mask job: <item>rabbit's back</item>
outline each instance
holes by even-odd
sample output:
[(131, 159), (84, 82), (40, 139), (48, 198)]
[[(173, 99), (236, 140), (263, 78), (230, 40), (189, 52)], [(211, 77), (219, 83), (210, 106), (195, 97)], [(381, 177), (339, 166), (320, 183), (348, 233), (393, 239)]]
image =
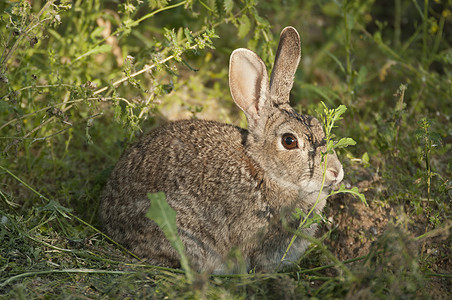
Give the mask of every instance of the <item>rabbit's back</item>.
[(201, 120), (183, 120), (169, 123), (156, 129), (147, 135), (123, 154), (113, 171), (102, 196), (101, 214), (106, 232), (117, 241), (127, 246), (136, 254), (152, 262), (174, 267), (179, 265), (179, 258), (156, 225), (144, 216), (151, 205), (146, 193), (165, 192), (169, 204), (177, 211), (177, 223), (181, 237), (186, 245), (188, 255), (195, 262), (205, 262), (207, 266), (197, 266), (203, 270), (211, 265), (218, 265), (219, 261), (207, 262), (211, 260), (220, 260), (233, 246), (253, 239), (259, 229), (267, 225), (269, 212), (262, 198), (259, 184), (262, 174), (255, 162), (247, 155), (245, 146), (248, 134), (246, 130), (231, 125)]

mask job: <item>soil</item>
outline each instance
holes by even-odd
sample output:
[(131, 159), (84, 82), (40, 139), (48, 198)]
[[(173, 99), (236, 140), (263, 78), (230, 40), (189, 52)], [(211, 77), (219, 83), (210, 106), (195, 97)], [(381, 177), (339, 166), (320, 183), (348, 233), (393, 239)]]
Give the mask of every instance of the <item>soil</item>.
[[(409, 207), (402, 205), (398, 207), (392, 206), (385, 201), (368, 200), (373, 198), (372, 192), (367, 190), (369, 186), (375, 184), (372, 180), (358, 183), (359, 191), (365, 194), (369, 205), (365, 206), (359, 199), (354, 198), (348, 194), (340, 194), (329, 199), (324, 212), (328, 221), (322, 228), (320, 235), (331, 230), (331, 235), (324, 241), (328, 248), (341, 262), (354, 258), (367, 255), (377, 240), (391, 228), (398, 228), (401, 234), (407, 236), (408, 246), (413, 251), (415, 258), (421, 256), (419, 260), (419, 270), (424, 270), (428, 268), (438, 274), (452, 274), (451, 240), (450, 225), (445, 224), (445, 230), (440, 230), (433, 236), (414, 242), (414, 238), (433, 230), (425, 216), (408, 216), (405, 212)], [(433, 275), (429, 278), (427, 296), (436, 299), (452, 299), (452, 278)], [(357, 267), (365, 261), (361, 260), (350, 265), (351, 268)]]

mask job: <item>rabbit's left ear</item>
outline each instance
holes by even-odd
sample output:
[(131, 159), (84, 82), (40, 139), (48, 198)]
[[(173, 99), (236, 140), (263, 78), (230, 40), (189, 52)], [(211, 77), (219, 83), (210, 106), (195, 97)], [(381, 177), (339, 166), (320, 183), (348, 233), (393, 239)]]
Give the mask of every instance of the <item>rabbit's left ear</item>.
[(273, 103), (277, 105), (288, 103), (291, 89), (293, 85), (295, 73), (299, 64), (301, 56), (301, 42), (300, 37), (296, 29), (292, 27), (285, 27), (281, 33), (280, 40), (275, 59), (270, 81), (270, 94)]
[(250, 50), (241, 48), (242, 49), (237, 49), (231, 54), (229, 72), (229, 82), (231, 94), (238, 107), (244, 111), (248, 121), (249, 126), (255, 125), (262, 115), (262, 110), (267, 100), (269, 91), (268, 84), (268, 77), (265, 65), (258, 55), (251, 51)]

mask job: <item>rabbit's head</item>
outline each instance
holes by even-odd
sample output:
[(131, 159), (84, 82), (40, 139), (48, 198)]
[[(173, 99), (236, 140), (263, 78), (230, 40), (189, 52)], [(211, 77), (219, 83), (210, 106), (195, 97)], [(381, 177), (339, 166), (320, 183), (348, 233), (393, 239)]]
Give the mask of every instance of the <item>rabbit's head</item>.
[[(250, 135), (247, 141), (248, 154), (253, 157), (265, 171), (269, 180), (284, 189), (299, 193), (313, 193), (318, 192), (322, 184), (324, 165), (321, 161), (321, 153), (326, 151), (325, 134), (319, 121), (315, 117), (300, 115), (290, 106), (289, 101), (290, 92), (294, 81), (294, 76), (300, 60), (301, 52), (301, 44), (298, 32), (292, 27), (287, 27), (282, 31), (271, 78), (269, 83), (266, 68), (262, 60), (252, 51), (245, 49), (238, 49), (233, 52), (230, 59), (229, 81), (232, 96), (235, 102), (243, 111), (247, 118)], [(335, 153), (327, 157), (325, 184), (326, 188), (340, 182), (343, 177), (343, 169)]]

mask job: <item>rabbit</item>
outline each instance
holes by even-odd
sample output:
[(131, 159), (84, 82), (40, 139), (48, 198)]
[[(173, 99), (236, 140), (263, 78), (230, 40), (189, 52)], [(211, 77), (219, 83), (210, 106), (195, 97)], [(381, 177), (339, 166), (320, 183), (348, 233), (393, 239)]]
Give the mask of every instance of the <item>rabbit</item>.
[[(168, 204), (177, 212), (176, 221), (180, 237), (185, 246), (187, 258), (198, 272), (209, 272), (217, 274), (236, 272), (226, 261), (231, 250), (239, 250), (247, 271), (268, 272), (275, 270), (279, 265), (293, 234), (283, 226), (283, 218), (290, 220), (294, 207), (306, 212), (314, 205), (321, 187), (324, 166), (321, 160), (321, 151), (326, 151), (325, 135), (319, 121), (313, 117), (299, 114), (289, 105), (289, 96), (301, 55), (301, 42), (298, 32), (292, 27), (286, 27), (281, 33), (273, 69), (269, 82), (266, 67), (257, 54), (250, 50), (241, 48), (234, 50), (230, 57), (229, 72), (229, 84), (232, 97), (237, 106), (245, 113), (248, 123), (248, 130), (228, 124), (205, 120), (182, 120), (169, 122), (154, 129), (121, 155), (101, 196), (100, 215), (105, 233), (151, 264), (175, 268), (180, 267), (179, 256), (156, 224), (145, 216), (151, 205), (146, 193), (165, 192)], [(314, 211), (318, 213), (323, 209), (328, 189), (342, 181), (344, 174), (342, 166), (335, 153), (328, 155), (325, 185), (321, 199)], [(281, 266), (289, 266), (302, 255), (310, 242), (297, 237)], [(313, 235), (317, 229), (315, 224), (304, 230), (305, 234)], [(293, 218), (288, 224), (296, 230), (299, 220)]]

